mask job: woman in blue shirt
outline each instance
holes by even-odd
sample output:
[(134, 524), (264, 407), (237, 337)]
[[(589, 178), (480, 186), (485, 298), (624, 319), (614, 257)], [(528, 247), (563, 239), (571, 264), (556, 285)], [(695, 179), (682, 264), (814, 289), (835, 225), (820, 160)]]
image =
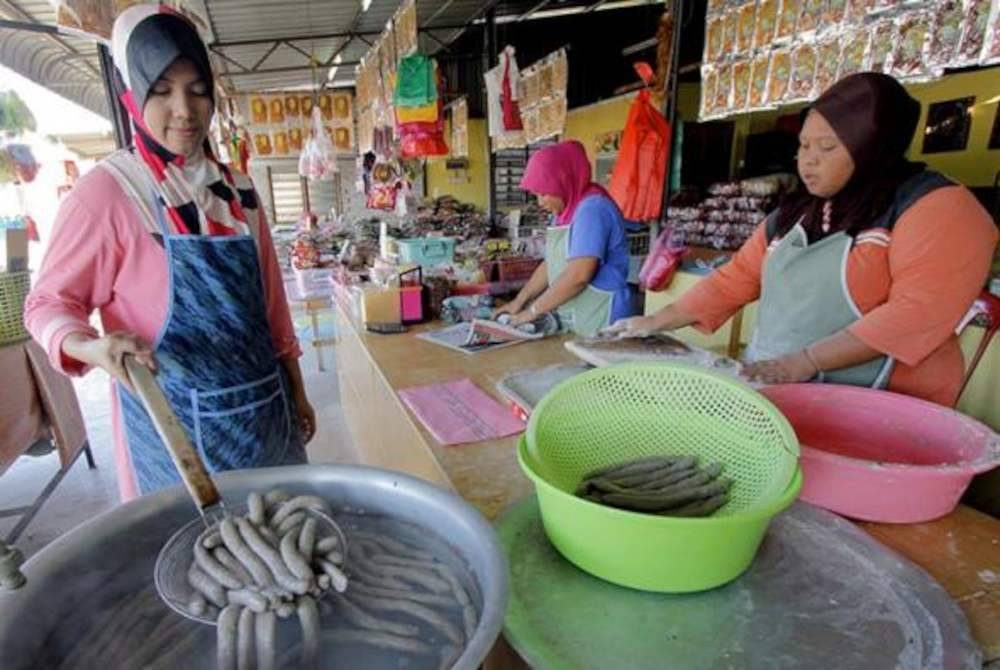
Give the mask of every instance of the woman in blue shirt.
[(510, 313), (512, 325), (523, 324), (546, 312), (557, 312), (564, 329), (583, 336), (591, 336), (617, 320), (632, 315), (632, 293), (628, 284), (629, 254), (624, 220), (618, 207), (604, 188), (592, 181), (590, 163), (582, 143), (570, 140), (545, 148), (531, 157), (520, 186), (537, 196), (540, 206), (554, 215), (553, 225), (547, 230), (546, 258), (514, 300), (500, 311)]

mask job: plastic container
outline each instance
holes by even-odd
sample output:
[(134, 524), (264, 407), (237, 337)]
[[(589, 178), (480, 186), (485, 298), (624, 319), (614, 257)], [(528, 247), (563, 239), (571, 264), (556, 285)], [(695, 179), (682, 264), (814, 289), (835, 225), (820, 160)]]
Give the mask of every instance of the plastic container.
[(424, 237), (420, 238), (401, 239), (395, 240), (396, 252), (399, 263), (415, 263), (425, 267), (432, 267), (449, 264), (453, 261), (455, 249), (455, 239), (446, 237)]
[(802, 444), (801, 464), (805, 479), (801, 499), (853, 519), (893, 523), (918, 523), (945, 516), (955, 508), (974, 475), (1000, 466), (1000, 437), (988, 427), (959, 412), (909, 396), (863, 388), (828, 384), (775, 385), (761, 390), (790, 420)]
[(319, 294), (328, 295), (332, 289), (332, 272), (330, 268), (301, 269), (292, 268), (296, 279), (296, 286), (301, 296), (307, 296)]
[[(579, 374), (555, 387), (536, 407), (519, 451), (519, 464), (536, 485), (544, 528), (556, 548), (572, 563), (598, 577), (627, 587), (660, 592), (692, 592), (716, 587), (734, 579), (750, 565), (771, 518), (793, 502), (802, 483), (797, 464), (798, 445), (792, 428), (776, 408), (753, 389), (728, 377), (685, 364), (657, 363), (617, 365)], [(684, 454), (698, 456), (700, 464), (721, 461), (724, 475), (734, 479), (728, 504), (707, 518), (675, 518), (638, 513), (606, 507), (575, 496), (574, 491), (585, 474), (597, 468), (649, 456)]]

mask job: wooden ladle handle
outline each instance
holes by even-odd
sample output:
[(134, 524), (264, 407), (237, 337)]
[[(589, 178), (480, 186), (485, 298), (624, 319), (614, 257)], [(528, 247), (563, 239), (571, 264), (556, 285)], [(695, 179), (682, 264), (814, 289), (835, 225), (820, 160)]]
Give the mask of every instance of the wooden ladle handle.
[(132, 386), (143, 403), (186, 486), (191, 497), (202, 511), (220, 502), (220, 496), (198, 452), (193, 446), (151, 371), (131, 355), (125, 355), (124, 361)]

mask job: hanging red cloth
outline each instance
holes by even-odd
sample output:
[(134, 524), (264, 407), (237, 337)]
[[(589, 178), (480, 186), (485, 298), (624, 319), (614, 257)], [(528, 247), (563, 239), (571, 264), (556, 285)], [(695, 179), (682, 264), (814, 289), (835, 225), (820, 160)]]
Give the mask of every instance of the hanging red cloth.
[(504, 65), (504, 70), (501, 88), (501, 97), (502, 117), (504, 129), (506, 132), (523, 130), (523, 124), (518, 101), (514, 99), (514, 92), (511, 73), (512, 48), (508, 47), (501, 55)]
[(662, 114), (651, 104), (649, 89), (643, 89), (632, 103), (620, 144), (620, 150), (610, 178), (609, 191), (626, 219), (632, 221), (646, 221), (657, 220), (660, 216), (670, 153), (671, 127)]

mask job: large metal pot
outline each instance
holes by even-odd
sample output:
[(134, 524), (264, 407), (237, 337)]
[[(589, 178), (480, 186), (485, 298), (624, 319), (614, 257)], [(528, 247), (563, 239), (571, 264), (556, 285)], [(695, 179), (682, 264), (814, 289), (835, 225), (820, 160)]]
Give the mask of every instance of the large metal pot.
[[(158, 667), (148, 662), (186, 645), (185, 670), (214, 667), (214, 628), (184, 620), (157, 599), (152, 577), (155, 559), (165, 540), (195, 514), (191, 501), (180, 486), (125, 504), (86, 523), (52, 543), (23, 566), (29, 583), (17, 591), (0, 595), (0, 666), (6, 670), (93, 667), (87, 657), (100, 644), (100, 667)], [(310, 465), (223, 473), (216, 480), (225, 500), (238, 504), (251, 492), (280, 487), (294, 493), (313, 493), (328, 499), (336, 509), (360, 511), (371, 517), (385, 516), (408, 523), (443, 541), (460, 558), (480, 614), (477, 628), (453, 668), (475, 668), (482, 662), (502, 628), (507, 599), (507, 568), (503, 552), (490, 525), (475, 509), (453, 494), (403, 474), (371, 468), (351, 466)], [(358, 658), (348, 666), (371, 668), (379, 663)], [(100, 625), (113, 609), (121, 614), (114, 625)], [(112, 658), (103, 650), (111, 640)]]

